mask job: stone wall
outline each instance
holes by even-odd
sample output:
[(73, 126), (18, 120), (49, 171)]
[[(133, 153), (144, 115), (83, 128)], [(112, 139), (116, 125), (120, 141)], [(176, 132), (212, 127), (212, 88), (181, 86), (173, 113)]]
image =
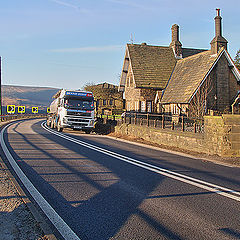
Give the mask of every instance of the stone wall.
[(173, 131), (166, 129), (157, 129), (149, 127), (141, 126), (130, 124), (123, 124), (115, 128), (115, 132), (125, 135), (128, 135), (141, 138), (148, 141), (155, 143), (169, 146), (173, 147), (177, 147), (185, 150), (189, 150), (201, 153), (214, 154), (225, 157), (240, 157), (240, 115), (224, 115), (220, 116), (205, 116), (205, 124), (204, 126), (205, 130), (203, 134), (187, 132)]
[(235, 77), (233, 73), (231, 72), (233, 71), (230, 71), (229, 82), (229, 88), (230, 102), (230, 106), (233, 103), (234, 99), (235, 98), (238, 91), (240, 91), (240, 83), (237, 82)]
[(230, 70), (228, 66), (228, 62), (225, 56), (223, 55), (219, 60), (216, 66), (215, 65), (216, 70), (216, 74), (217, 80), (216, 78), (217, 86), (217, 107), (220, 112), (228, 111), (230, 106), (229, 93), (229, 72)]

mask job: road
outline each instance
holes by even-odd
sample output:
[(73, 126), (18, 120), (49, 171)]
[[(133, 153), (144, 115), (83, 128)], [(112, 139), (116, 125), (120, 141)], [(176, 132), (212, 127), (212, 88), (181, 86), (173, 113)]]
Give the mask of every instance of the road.
[(9, 126), (2, 133), (1, 143), (9, 160), (16, 169), (19, 167), (18, 174), (26, 176), (21, 178), (30, 192), (56, 228), (65, 239), (185, 239), (240, 239), (240, 168), (223, 166), (191, 157), (187, 155), (173, 153), (117, 140), (112, 138), (93, 134), (89, 135), (79, 132), (70, 131), (62, 133), (58, 133), (49, 129), (44, 125), (44, 120), (34, 120), (20, 121)]

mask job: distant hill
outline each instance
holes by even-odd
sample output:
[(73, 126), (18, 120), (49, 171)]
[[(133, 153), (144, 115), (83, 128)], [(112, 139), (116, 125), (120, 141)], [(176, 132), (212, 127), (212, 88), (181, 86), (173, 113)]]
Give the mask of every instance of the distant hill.
[[(39, 107), (39, 109), (43, 109), (49, 106), (52, 101), (52, 97), (59, 89), (56, 88), (40, 87), (16, 86), (10, 85), (2, 85), (2, 105), (5, 106), (9, 105), (22, 106), (26, 106), (26, 109), (31, 109), (31, 107)], [(3, 106), (3, 114), (5, 108)]]

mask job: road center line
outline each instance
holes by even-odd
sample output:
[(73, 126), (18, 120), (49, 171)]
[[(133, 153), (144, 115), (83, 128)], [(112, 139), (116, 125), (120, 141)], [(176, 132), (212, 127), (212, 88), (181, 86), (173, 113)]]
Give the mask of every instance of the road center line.
[(191, 177), (181, 174), (162, 168), (146, 163), (140, 161), (120, 154), (110, 151), (106, 149), (95, 146), (77, 139), (75, 139), (62, 133), (60, 133), (48, 128), (44, 122), (40, 125), (47, 131), (65, 139), (93, 150), (103, 153), (110, 156), (137, 166), (165, 176), (185, 183), (195, 186), (226, 197), (237, 201), (240, 202), (240, 192), (234, 190), (210, 183)]
[(11, 123), (4, 127), (2, 131), (1, 132), (1, 145), (4, 153), (13, 169), (21, 181), (34, 199), (39, 206), (49, 219), (59, 232), (62, 236), (64, 239), (69, 240), (81, 240), (65, 222), (55, 211), (51, 206), (45, 199), (38, 191), (27, 177), (20, 168), (9, 151), (4, 141), (4, 133), (6, 129), (7, 128), (14, 123)]

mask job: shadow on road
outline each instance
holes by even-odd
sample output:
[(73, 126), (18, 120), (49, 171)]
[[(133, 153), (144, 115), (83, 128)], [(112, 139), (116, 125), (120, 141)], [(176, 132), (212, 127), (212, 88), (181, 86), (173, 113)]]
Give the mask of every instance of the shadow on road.
[[(21, 168), (31, 181), (45, 198), (78, 235), (82, 239), (108, 239), (113, 238), (124, 239), (128, 239), (136, 233), (135, 239), (140, 238), (141, 230), (138, 234), (136, 229), (128, 229), (127, 225), (130, 221), (135, 228), (139, 227), (137, 221), (143, 221), (147, 228), (151, 233), (150, 239), (182, 239), (178, 234), (162, 224), (153, 217), (154, 213), (150, 214), (141, 207), (144, 201), (148, 199), (185, 196), (182, 194), (157, 196), (149, 196), (163, 181), (165, 177), (149, 171), (118, 160), (93, 150), (90, 150), (75, 144), (71, 144), (66, 140), (57, 137), (45, 132), (39, 135), (33, 134), (23, 134), (17, 129), (21, 123), (17, 123), (13, 130), (15, 132), (9, 135), (10, 142), (18, 146), (17, 150), (11, 151)], [(38, 122), (31, 127), (36, 133), (42, 132)], [(124, 235), (120, 230), (126, 228)], [(197, 195), (212, 193), (201, 192)], [(45, 146), (48, 141), (49, 143), (48, 147)]]

